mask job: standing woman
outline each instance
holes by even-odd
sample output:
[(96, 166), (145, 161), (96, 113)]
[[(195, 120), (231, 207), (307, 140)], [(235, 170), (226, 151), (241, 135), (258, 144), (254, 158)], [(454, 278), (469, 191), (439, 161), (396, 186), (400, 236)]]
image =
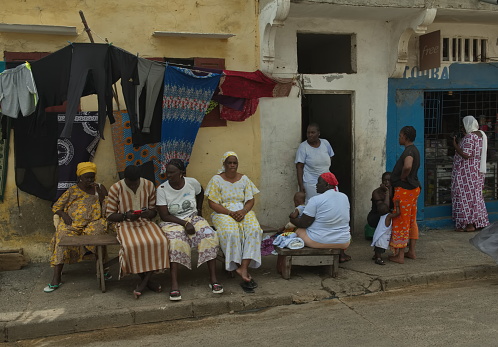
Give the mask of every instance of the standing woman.
[(482, 193), (485, 177), (486, 167), (487, 138), (484, 132), (480, 131), (477, 120), (472, 116), (467, 116), (462, 119), (466, 134), (458, 146), (456, 141), (456, 137), (453, 137), (453, 145), (456, 152), (454, 158), (451, 189), (452, 197), (452, 215), (455, 222), (456, 231), (464, 231), (471, 232), (489, 225), (488, 215)]
[(185, 165), (181, 159), (172, 159), (165, 168), (168, 181), (164, 182), (157, 190), (157, 208), (162, 221), (160, 225), (169, 242), (171, 285), (170, 300), (175, 301), (181, 300), (181, 296), (178, 281), (178, 267), (179, 263), (191, 270), (191, 248), (196, 246), (198, 254), (197, 267), (207, 262), (210, 279), (210, 288), (214, 294), (223, 294), (223, 286), (218, 283), (216, 275), (216, 259), (219, 247), (217, 235), (202, 216), (202, 206), (204, 198), (204, 192), (199, 182), (194, 178), (185, 176)]
[(310, 198), (317, 195), (316, 186), (319, 176), (324, 173), (329, 172), (332, 158), (334, 156), (334, 152), (329, 142), (325, 139), (320, 139), (320, 130), (318, 124), (312, 122), (307, 128), (307, 140), (301, 143), (297, 150), (295, 162), (297, 171), (297, 178), (300, 192), (306, 192), (306, 204)]
[[(392, 261), (403, 264), (405, 256), (412, 259), (416, 259), (415, 247), (418, 236), (418, 226), (416, 221), (417, 207), (417, 200), (420, 193), (420, 184), (417, 173), (420, 165), (420, 155), (418, 150), (413, 143), (416, 137), (416, 131), (414, 127), (410, 126), (404, 126), (399, 133), (399, 144), (404, 146), (405, 150), (397, 161), (391, 175), (391, 184), (394, 189), (393, 201), (400, 200), (400, 215), (392, 220), (392, 230), (390, 246), (396, 250), (395, 255), (388, 258)], [(404, 251), (408, 244), (408, 240), (410, 240), (409, 249), (406, 255)]]
[(65, 263), (73, 263), (81, 261), (87, 249), (93, 252), (95, 247), (76, 247), (58, 246), (62, 236), (95, 235), (104, 234), (107, 230), (107, 222), (104, 216), (105, 203), (107, 195), (107, 191), (104, 186), (95, 182), (97, 167), (93, 162), (82, 162), (77, 165), (77, 184), (67, 189), (52, 207), (53, 212), (61, 219), (57, 225), (56, 232), (51, 242), (52, 255), (50, 261), (50, 263), (54, 270), (52, 281), (44, 288), (44, 292), (49, 293), (59, 288), (62, 283), (61, 278), (62, 270)]
[(216, 229), (225, 258), (225, 267), (227, 271), (236, 271), (244, 281), (242, 288), (252, 290), (257, 286), (248, 271), (248, 267), (257, 268), (261, 265), (261, 246), (262, 230), (252, 209), (254, 205), (254, 197), (259, 191), (251, 180), (245, 175), (237, 172), (238, 166), (238, 158), (235, 152), (225, 152), (222, 158), (222, 167), (217, 175), (213, 176), (207, 186), (205, 195), (208, 199), (210, 208), (214, 210), (212, 214), (212, 220)]

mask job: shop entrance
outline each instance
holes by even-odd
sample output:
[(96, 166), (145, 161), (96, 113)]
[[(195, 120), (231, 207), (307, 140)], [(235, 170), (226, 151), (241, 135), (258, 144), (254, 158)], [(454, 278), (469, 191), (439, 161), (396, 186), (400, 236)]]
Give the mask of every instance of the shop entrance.
[(480, 127), (487, 135), (488, 139), (487, 171), (483, 193), (485, 201), (497, 200), (497, 189), (498, 185), (497, 174), (498, 152), (498, 91), (492, 91), (433, 91), (424, 93), (424, 120), (425, 182), (424, 196), (425, 206), (451, 206), (451, 179), (454, 150), (451, 139), (454, 134), (460, 139), (464, 136), (462, 120), (466, 115), (472, 115), (478, 120)]
[(353, 203), (352, 188), (353, 177), (352, 170), (352, 94), (305, 94), (302, 99), (302, 141), (306, 140), (306, 130), (309, 123), (318, 123), (320, 127), (321, 137), (327, 139), (330, 143), (335, 153), (335, 155), (332, 160), (330, 171), (335, 174), (339, 182), (339, 187), (340, 191), (347, 195), (351, 204)]

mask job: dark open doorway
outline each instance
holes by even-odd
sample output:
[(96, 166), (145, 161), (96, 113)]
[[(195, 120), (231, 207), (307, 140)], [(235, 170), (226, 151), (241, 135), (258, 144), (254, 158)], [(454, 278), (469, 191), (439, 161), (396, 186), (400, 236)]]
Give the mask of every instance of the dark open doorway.
[(309, 123), (318, 123), (320, 127), (321, 137), (329, 141), (335, 153), (330, 170), (335, 174), (339, 182), (339, 189), (348, 196), (351, 204), (353, 200), (352, 189), (353, 180), (352, 163), (352, 98), (351, 94), (305, 94), (302, 99), (302, 141), (306, 140), (306, 129)]

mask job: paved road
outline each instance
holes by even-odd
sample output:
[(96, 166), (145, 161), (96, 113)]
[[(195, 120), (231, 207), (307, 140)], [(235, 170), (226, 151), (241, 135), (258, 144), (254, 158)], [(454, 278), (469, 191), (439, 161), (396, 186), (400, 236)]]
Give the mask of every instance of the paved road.
[(498, 307), (496, 300), (498, 293), (498, 279), (472, 282), (461, 282), (424, 288), (316, 302), (308, 304), (276, 307), (262, 311), (156, 324), (150, 324), (32, 340), (0, 345), (20, 347), (35, 346), (88, 346), (92, 347), (163, 346), (339, 346), (497, 346), (498, 334)]

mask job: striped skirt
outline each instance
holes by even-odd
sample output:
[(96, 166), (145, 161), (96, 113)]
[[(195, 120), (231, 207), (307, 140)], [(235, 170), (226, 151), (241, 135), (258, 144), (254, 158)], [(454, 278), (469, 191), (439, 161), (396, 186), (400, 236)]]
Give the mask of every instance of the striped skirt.
[(119, 254), (120, 266), (120, 278), (128, 274), (134, 274), (152, 271), (160, 271), (169, 268), (168, 243), (167, 239), (161, 229), (156, 223), (143, 219), (136, 221), (130, 221), (122, 222), (117, 225), (117, 229), (118, 239), (121, 245)]

